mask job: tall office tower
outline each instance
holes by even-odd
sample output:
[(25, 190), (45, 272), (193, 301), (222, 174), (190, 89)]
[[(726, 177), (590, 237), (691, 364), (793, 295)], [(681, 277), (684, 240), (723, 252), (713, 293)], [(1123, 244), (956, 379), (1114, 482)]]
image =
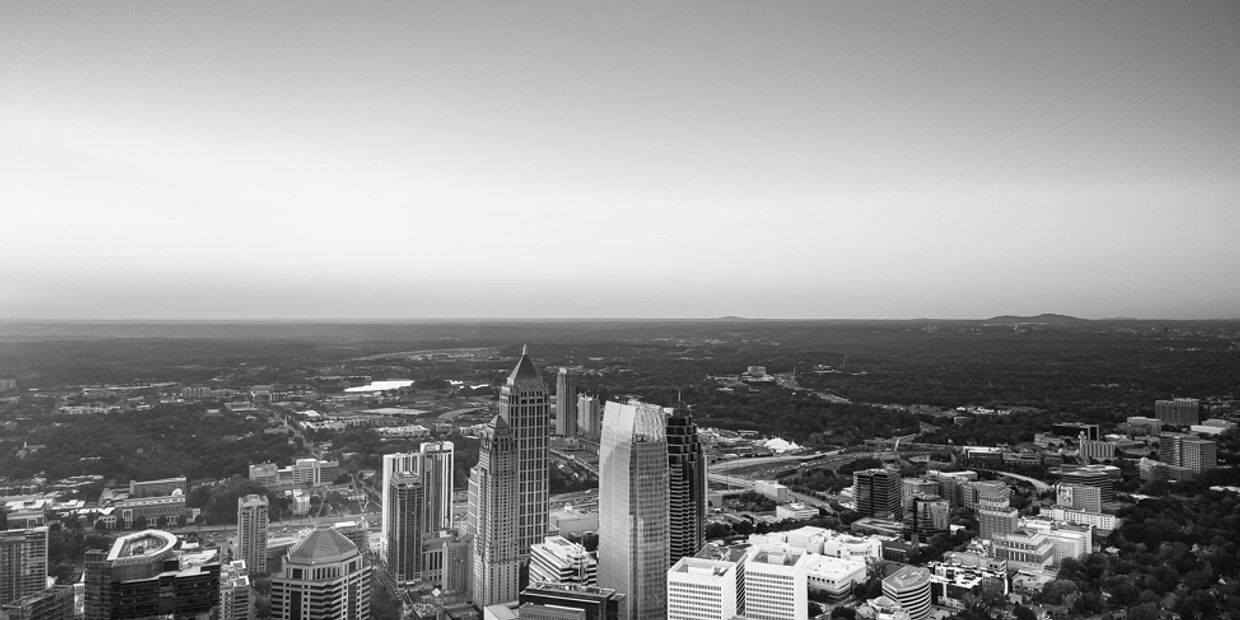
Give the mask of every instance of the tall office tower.
[(878, 468), (854, 472), (854, 497), (856, 504), (856, 510), (864, 516), (898, 520), (902, 518), (901, 476), (896, 471)]
[(931, 574), (926, 568), (906, 566), (882, 580), (882, 589), (885, 596), (898, 603), (908, 614), (909, 620), (924, 620), (931, 616)]
[(963, 505), (968, 508), (976, 509), (983, 506), (998, 507), (1007, 507), (1010, 502), (1010, 487), (1002, 481), (974, 481), (966, 484), (963, 489)]
[(754, 545), (749, 548), (744, 567), (744, 613), (746, 618), (753, 620), (805, 620), (808, 616), (808, 576), (810, 557), (804, 550), (782, 545)]
[(185, 617), (205, 614), (219, 603), (220, 563), (194, 564), (188, 559), (179, 556), (175, 549), (177, 538), (166, 531), (145, 530), (118, 538), (109, 550), (88, 550), (85, 554), (85, 620), (122, 620), (163, 616)]
[(236, 547), (237, 551), (236, 558), (245, 562), (250, 574), (257, 575), (267, 574), (267, 550), (269, 515), (269, 506), (267, 498), (259, 495), (248, 495), (238, 499), (237, 520), (238, 525)]
[(0, 604), (6, 604), (43, 590), (46, 586), (48, 563), (48, 528), (44, 526), (34, 528), (0, 531)]
[[(510, 428), (518, 447), (517, 464), (519, 485), (518, 528), (517, 549), (521, 560), (526, 560), (531, 546), (541, 542), (547, 535), (549, 518), (548, 503), (549, 474), (548, 469), (548, 445), (550, 429), (547, 392), (541, 376), (523, 347), (521, 358), (501, 389), (499, 401), (499, 416), (504, 418)], [(515, 590), (514, 596), (501, 602), (515, 599)]]
[(415, 472), (419, 471), (420, 452), (409, 452), (405, 453), (383, 454), (382, 462), (380, 495), (381, 501), (381, 526), (379, 542), (379, 557), (386, 561), (388, 554), (386, 546), (389, 535), (390, 524), (386, 507), (389, 502), (389, 481), (395, 474), (403, 472)]
[(57, 585), (26, 596), (12, 602), (0, 606), (0, 618), (7, 620), (73, 620), (75, 616), (75, 604), (74, 587), (70, 585)]
[(669, 470), (669, 516), (670, 562), (674, 563), (683, 557), (690, 557), (697, 553), (705, 542), (705, 525), (707, 494), (707, 465), (691, 414), (683, 403), (678, 403), (676, 408), (666, 421), (666, 429)]
[(1102, 498), (1103, 502), (1115, 501), (1115, 482), (1121, 477), (1121, 470), (1115, 466), (1095, 464), (1083, 466), (1061, 466), (1061, 481), (1079, 483), (1088, 486), (1093, 486), (1101, 489)]
[(597, 559), (581, 545), (570, 541), (560, 536), (547, 537), (544, 542), (532, 547), (529, 570), (529, 583), (541, 582), (546, 583), (588, 585), (597, 585)]
[(388, 503), (383, 506), (389, 525), (385, 547), (387, 554), (385, 561), (388, 571), (397, 583), (413, 581), (419, 578), (422, 559), (422, 541), (423, 531), (422, 520), (425, 514), (426, 494), (423, 484), (415, 472), (396, 472), (388, 480)]
[(454, 444), (450, 441), (434, 441), (421, 444), (418, 456), (418, 466), (417, 471), (425, 491), (425, 508), (422, 520), (423, 533), (429, 534), (441, 529), (452, 527), (452, 502), (454, 479)]
[(478, 464), (471, 470), (468, 499), (468, 520), (473, 537), (471, 562), (472, 570), (471, 588), (473, 601), (479, 608), (516, 600), (519, 590), (518, 576), (520, 567), (519, 544), (520, 503), (519, 486), (518, 441), (506, 418), (501, 415), (493, 418), (481, 434)]
[(985, 540), (994, 540), (1000, 536), (1015, 532), (1019, 523), (1019, 513), (1017, 509), (1008, 507), (982, 507), (977, 510), (977, 517), (979, 525), (979, 538)]
[(1177, 398), (1170, 400), (1156, 400), (1155, 405), (1155, 416), (1164, 426), (1183, 427), (1199, 424), (1200, 403), (1197, 399), (1185, 398)]
[(602, 409), (598, 398), (593, 396), (583, 394), (578, 397), (577, 405), (579, 434), (592, 439), (596, 439), (601, 435)]
[(568, 368), (561, 367), (557, 375), (556, 392), (555, 434), (564, 437), (574, 437), (578, 435), (577, 412), (577, 391), (575, 377), (569, 373)]
[(907, 528), (919, 536), (921, 540), (927, 540), (934, 535), (948, 532), (949, 528), (950, 505), (948, 501), (935, 495), (917, 494), (912, 497), (906, 519)]
[(271, 577), (271, 618), (278, 620), (370, 620), (371, 568), (366, 559), (349, 539), (329, 526), (320, 526), (289, 550), (281, 570)]
[(251, 620), (254, 616), (254, 604), (250, 589), (250, 581), (245, 561), (234, 561), (221, 566), (219, 593), (219, 620)]
[(666, 573), (669, 567), (669, 502), (668, 457), (664, 415), (661, 407), (634, 401), (626, 404), (607, 401), (600, 444), (599, 525), (599, 585), (627, 594), (626, 604), (622, 614), (624, 620), (663, 620), (666, 615)]
[(668, 620), (729, 620), (743, 615), (745, 610), (744, 581), (745, 552), (737, 548), (724, 548), (716, 558), (686, 557), (679, 559), (667, 573), (668, 603)]
[(566, 611), (571, 610), (578, 610), (585, 613), (568, 616), (561, 614), (556, 618), (572, 617), (587, 620), (620, 620), (625, 594), (611, 589), (571, 584), (532, 584), (522, 591), (519, 598), (522, 607), (521, 618), (527, 617), (525, 611), (530, 606), (542, 606)]

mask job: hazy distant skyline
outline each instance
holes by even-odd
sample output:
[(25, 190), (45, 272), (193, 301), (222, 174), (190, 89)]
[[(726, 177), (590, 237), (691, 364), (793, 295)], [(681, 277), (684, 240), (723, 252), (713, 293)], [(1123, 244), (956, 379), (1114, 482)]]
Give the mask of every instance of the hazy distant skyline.
[(1052, 312), (1088, 317), (1237, 318), (1240, 308), (1240, 2), (921, 3), (508, 3), (144, 2), (76, 3), (15, 1), (0, 5), (0, 319), (138, 319), (580, 317), (957, 318)]

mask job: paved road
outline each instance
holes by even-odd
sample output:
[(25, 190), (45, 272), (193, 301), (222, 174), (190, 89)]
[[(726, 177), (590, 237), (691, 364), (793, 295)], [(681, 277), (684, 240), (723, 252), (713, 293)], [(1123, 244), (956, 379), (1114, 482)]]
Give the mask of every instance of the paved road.
[(713, 472), (720, 472), (752, 466), (768, 464), (810, 460), (818, 458), (831, 453), (814, 453), (810, 454), (789, 455), (747, 458), (743, 458), (717, 462), (710, 464), (710, 470)]
[(1043, 481), (1031, 477), (1009, 472), (1006, 472), (990, 470), (997, 475), (1023, 481), (1030, 484), (1039, 492), (1044, 492), (1052, 489), (1051, 485)]

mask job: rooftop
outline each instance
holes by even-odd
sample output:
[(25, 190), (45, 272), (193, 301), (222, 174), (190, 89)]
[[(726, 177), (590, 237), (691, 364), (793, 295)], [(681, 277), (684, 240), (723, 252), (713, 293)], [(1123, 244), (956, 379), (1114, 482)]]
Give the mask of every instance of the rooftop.
[(120, 559), (146, 557), (153, 557), (163, 552), (170, 550), (176, 545), (177, 539), (173, 534), (158, 530), (150, 529), (123, 536), (115, 541), (107, 557), (109, 561)]
[(890, 584), (895, 588), (899, 590), (907, 590), (917, 588), (930, 581), (930, 572), (925, 568), (910, 566), (905, 566), (895, 573), (887, 577), (883, 581), (884, 585)]
[(289, 551), (288, 561), (293, 563), (312, 564), (331, 563), (336, 562), (352, 554), (357, 554), (357, 546), (337, 530), (329, 526), (322, 526), (317, 528), (298, 544)]

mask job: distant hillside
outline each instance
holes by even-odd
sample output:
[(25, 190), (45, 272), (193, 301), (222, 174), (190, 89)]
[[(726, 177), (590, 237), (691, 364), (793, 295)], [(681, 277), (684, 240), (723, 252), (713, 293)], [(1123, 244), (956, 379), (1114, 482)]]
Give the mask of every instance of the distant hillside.
[(1056, 324), (1077, 324), (1090, 322), (1089, 320), (1066, 315), (1050, 313), (1044, 313), (1034, 316), (1027, 316), (1005, 315), (997, 316), (986, 320), (987, 323), (1033, 323)]

